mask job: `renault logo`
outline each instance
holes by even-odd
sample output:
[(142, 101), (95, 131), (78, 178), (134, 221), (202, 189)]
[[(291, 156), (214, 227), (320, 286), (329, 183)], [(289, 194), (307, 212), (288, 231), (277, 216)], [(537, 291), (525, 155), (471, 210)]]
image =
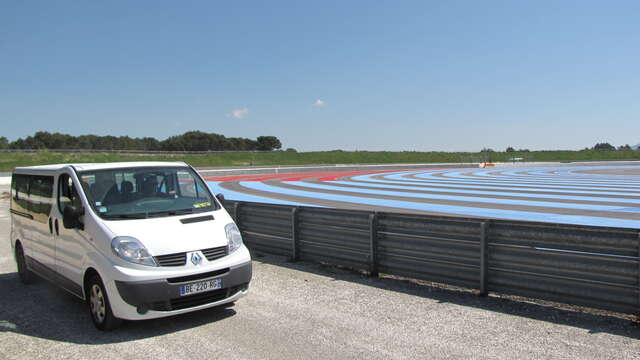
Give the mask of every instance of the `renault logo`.
[(191, 256), (191, 261), (194, 265), (198, 265), (202, 263), (202, 258), (197, 252), (193, 252)]

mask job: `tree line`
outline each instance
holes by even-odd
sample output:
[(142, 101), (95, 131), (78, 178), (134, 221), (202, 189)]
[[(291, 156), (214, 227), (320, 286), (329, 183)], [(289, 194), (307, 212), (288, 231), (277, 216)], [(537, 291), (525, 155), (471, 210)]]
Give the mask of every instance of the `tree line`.
[[(601, 151), (617, 151), (615, 150), (622, 151), (633, 150), (633, 148), (628, 144), (618, 146), (617, 148), (609, 143), (596, 143), (592, 148), (587, 147), (581, 150), (584, 151), (594, 150)], [(519, 149), (517, 150), (510, 146), (506, 148), (505, 152), (530, 152), (530, 149)], [(480, 152), (494, 152), (494, 150), (489, 148), (483, 148)]]
[(584, 150), (589, 150), (612, 151), (617, 150), (621, 151), (632, 150), (632, 147), (628, 144), (622, 145), (617, 148), (609, 143), (598, 143), (591, 149), (587, 148)]
[(232, 137), (228, 138), (219, 134), (196, 131), (190, 131), (160, 141), (152, 137), (134, 138), (127, 136), (109, 136), (87, 135), (74, 136), (60, 133), (51, 133), (44, 131), (38, 131), (34, 135), (12, 141), (8, 141), (7, 137), (0, 137), (0, 149), (43, 150), (69, 149), (98, 150), (133, 150), (156, 151), (270, 151), (282, 149), (282, 144), (276, 136), (260, 136), (254, 139)]

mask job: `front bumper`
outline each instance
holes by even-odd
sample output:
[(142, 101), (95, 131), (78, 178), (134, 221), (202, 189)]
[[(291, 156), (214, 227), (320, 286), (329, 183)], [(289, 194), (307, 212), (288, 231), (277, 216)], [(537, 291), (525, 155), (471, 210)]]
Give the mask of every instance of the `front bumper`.
[[(246, 292), (252, 276), (252, 268), (251, 261), (243, 264), (223, 269), (194, 275), (157, 280), (137, 281), (115, 281), (115, 286), (121, 299), (127, 304), (136, 308), (137, 313), (143, 316), (149, 312), (163, 312), (167, 315), (206, 307), (233, 301), (238, 298)], [(180, 296), (180, 285), (211, 279), (222, 279), (222, 289), (185, 296)]]

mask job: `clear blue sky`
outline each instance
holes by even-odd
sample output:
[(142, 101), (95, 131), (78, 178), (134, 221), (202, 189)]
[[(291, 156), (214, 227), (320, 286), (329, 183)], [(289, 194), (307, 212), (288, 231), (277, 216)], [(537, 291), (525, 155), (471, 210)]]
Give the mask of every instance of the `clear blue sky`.
[(580, 149), (602, 141), (634, 145), (640, 140), (640, 1), (286, 1), (33, 1), (1, 0), (0, 5), (0, 120), (3, 125), (0, 135), (13, 140), (41, 130), (74, 134), (149, 136), (163, 139), (192, 129), (250, 138), (262, 135), (278, 135), (284, 146), (305, 150), (407, 150), (476, 151), (482, 148)]

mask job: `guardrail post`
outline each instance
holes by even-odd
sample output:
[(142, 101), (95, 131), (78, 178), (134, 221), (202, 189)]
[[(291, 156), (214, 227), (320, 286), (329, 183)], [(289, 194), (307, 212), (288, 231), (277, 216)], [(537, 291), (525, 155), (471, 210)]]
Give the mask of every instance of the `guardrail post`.
[(297, 217), (298, 207), (293, 207), (291, 211), (291, 224), (292, 250), (292, 254), (291, 261), (299, 261), (299, 255), (298, 232), (298, 215)]
[(234, 204), (234, 211), (233, 209), (234, 215), (234, 219), (237, 227), (242, 231), (240, 228), (240, 214), (239, 210), (240, 206), (239, 202), (236, 201)]
[(377, 260), (377, 214), (375, 212), (369, 215), (370, 244), (369, 272), (371, 277), (376, 277), (380, 274), (378, 273)]
[(638, 306), (637, 321), (639, 321), (640, 323), (640, 231), (638, 234), (638, 288), (639, 292), (638, 297)]
[(487, 231), (488, 221), (483, 221), (480, 225), (480, 287), (479, 296), (488, 296), (488, 278), (487, 280), (488, 272), (488, 250)]

